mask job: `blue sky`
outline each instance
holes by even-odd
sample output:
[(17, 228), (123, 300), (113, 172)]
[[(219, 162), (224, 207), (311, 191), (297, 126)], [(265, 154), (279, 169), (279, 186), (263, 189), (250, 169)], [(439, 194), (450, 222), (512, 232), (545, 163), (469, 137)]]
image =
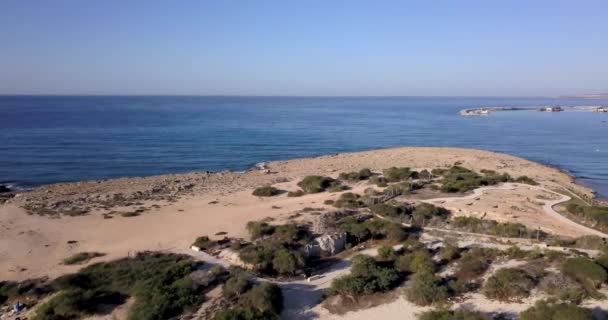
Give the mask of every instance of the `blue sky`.
[(231, 1), (135, 1), (66, 1), (2, 0), (0, 6), (0, 94), (154, 94), (235, 95), (402, 95), (533, 96), (608, 92), (608, 1), (517, 1), (460, 0), (448, 1), (329, 1), (325, 0), (293, 1)]

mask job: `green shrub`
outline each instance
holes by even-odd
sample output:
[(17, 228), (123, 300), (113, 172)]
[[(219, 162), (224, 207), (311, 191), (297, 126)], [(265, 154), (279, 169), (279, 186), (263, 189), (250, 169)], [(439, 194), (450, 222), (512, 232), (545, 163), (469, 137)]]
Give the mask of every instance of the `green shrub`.
[(372, 184), (376, 185), (379, 187), (386, 187), (388, 186), (388, 182), (386, 178), (378, 176), (373, 176), (369, 179), (369, 183)]
[(407, 235), (400, 224), (384, 220), (374, 218), (362, 222), (353, 217), (347, 217), (342, 219), (338, 222), (338, 226), (341, 231), (345, 232), (350, 236), (356, 238), (357, 242), (365, 241), (371, 237), (387, 239), (396, 241), (400, 241), (406, 238)]
[(193, 306), (201, 302), (201, 286), (192, 286), (188, 280), (188, 275), (194, 271), (197, 264), (188, 257), (171, 254), (150, 253), (140, 253), (133, 258), (126, 258), (105, 263), (97, 263), (84, 268), (77, 273), (60, 277), (53, 281), (53, 286), (60, 292), (39, 307), (33, 319), (59, 319), (78, 318), (96, 313), (101, 305), (115, 305), (127, 296), (135, 296), (135, 301), (129, 312), (128, 319), (152, 319), (169, 318), (179, 315), (185, 308)]
[(538, 185), (538, 183), (533, 179), (527, 176), (520, 176), (514, 180), (514, 182), (526, 184), (533, 185)]
[(203, 250), (208, 250), (215, 246), (216, 242), (211, 240), (206, 236), (201, 236), (197, 238), (192, 245), (202, 249)]
[(380, 266), (371, 256), (359, 255), (352, 258), (352, 263), (351, 274), (334, 279), (329, 291), (336, 294), (351, 295), (355, 296), (377, 292), (383, 292), (394, 288), (400, 279), (399, 274), (393, 269)]
[(585, 286), (590, 286), (594, 288), (597, 288), (608, 279), (608, 276), (605, 269), (601, 266), (586, 258), (570, 258), (563, 263), (561, 267), (562, 272), (567, 275), (572, 277)]
[(301, 181), (297, 184), (304, 192), (309, 193), (317, 193), (325, 191), (328, 188), (334, 183), (334, 179), (328, 177), (318, 176), (312, 175), (314, 176), (307, 176)]
[(423, 223), (425, 221), (433, 219), (439, 219), (444, 220), (449, 216), (449, 212), (447, 209), (430, 204), (426, 203), (421, 203), (416, 206), (414, 211), (412, 215), (413, 215), (413, 222), (419, 224)]
[(591, 310), (579, 307), (575, 305), (566, 303), (559, 303), (544, 301), (540, 301), (520, 314), (519, 320), (594, 320)]
[(559, 300), (578, 304), (580, 303), (589, 296), (581, 284), (572, 278), (561, 273), (553, 273), (544, 277), (539, 284), (539, 289), (559, 299)]
[(423, 272), (414, 275), (413, 279), (408, 283), (404, 291), (407, 300), (417, 305), (424, 306), (437, 303), (442, 303), (446, 301), (448, 297), (447, 287), (441, 285), (441, 279), (431, 273)]
[(396, 182), (405, 180), (418, 174), (414, 171), (411, 171), (410, 168), (404, 167), (390, 167), (392, 168), (385, 169), (383, 170), (383, 174), (387, 181), (390, 182)]
[(257, 239), (262, 237), (265, 236), (273, 234), (275, 230), (275, 227), (264, 222), (255, 221), (251, 221), (247, 223), (246, 227), (252, 239)]
[(282, 192), (278, 189), (271, 186), (262, 186), (264, 187), (259, 187), (254, 190), (252, 194), (255, 196), (262, 197), (270, 197), (278, 195)]
[(249, 290), (252, 284), (249, 282), (244, 274), (239, 273), (234, 275), (227, 279), (222, 288), (224, 296), (230, 298), (238, 297), (244, 293)]
[(433, 170), (432, 173), (443, 176), (441, 191), (450, 193), (461, 192), (465, 192), (476, 188), (482, 186), (494, 185), (503, 182), (508, 182), (513, 180), (507, 173), (499, 174), (493, 171), (487, 170), (481, 170), (485, 174), (482, 176), (461, 166), (456, 165), (446, 170)]
[(409, 271), (415, 273), (433, 273), (435, 270), (435, 264), (430, 255), (427, 251), (418, 251), (413, 254), (411, 262), (409, 267)]
[(339, 178), (340, 179), (350, 181), (355, 181), (366, 180), (370, 178), (373, 174), (370, 169), (364, 168), (357, 172), (355, 170), (354, 172), (340, 173)]
[(280, 314), (283, 308), (283, 298), (281, 290), (277, 285), (267, 282), (263, 282), (258, 285), (254, 286), (251, 290), (247, 291), (243, 297), (243, 304), (263, 313)]
[(378, 248), (378, 257), (384, 260), (390, 260), (394, 258), (395, 256), (395, 251), (393, 247), (388, 245), (385, 245)]
[(248, 287), (246, 291), (242, 292), (237, 296), (233, 295), (228, 297), (234, 300), (233, 307), (221, 311), (216, 314), (214, 319), (219, 320), (254, 320), (279, 319), (279, 315), (283, 308), (283, 299), (281, 290), (277, 285), (266, 282)]
[(424, 312), (418, 316), (418, 320), (491, 320), (491, 317), (481, 312), (463, 309), (455, 310), (454, 311), (446, 309), (441, 310), (433, 310)]
[(403, 206), (395, 206), (390, 204), (384, 203), (380, 203), (370, 207), (371, 212), (385, 217), (393, 217), (397, 218), (412, 212), (411, 208)]
[(504, 268), (499, 270), (489, 278), (486, 281), (483, 288), (484, 295), (489, 298), (507, 302), (512, 301), (516, 301), (522, 298), (528, 297), (532, 288), (533, 288), (535, 284), (533, 279), (523, 270), (514, 268)]
[(410, 267), (412, 261), (413, 255), (408, 253), (406, 253), (406, 254), (398, 256), (396, 258), (394, 262), (394, 267), (397, 271), (404, 272), (411, 272)]
[(490, 259), (484, 254), (483, 250), (478, 249), (474, 249), (470, 251), (465, 253), (458, 262), (455, 272), (456, 277), (462, 280), (466, 281), (475, 279), (484, 274), (489, 267), (490, 263)]
[(82, 264), (87, 262), (94, 258), (99, 257), (105, 256), (105, 254), (104, 253), (94, 252), (81, 252), (73, 255), (64, 259), (63, 262), (65, 265)]
[(339, 198), (335, 201), (334, 201), (333, 205), (338, 208), (360, 208), (365, 206), (365, 205), (362, 200), (361, 202), (361, 197), (357, 194), (349, 192), (348, 192), (341, 194)]
[(8, 300), (11, 300), (16, 298), (27, 299), (31, 297), (36, 300), (53, 291), (52, 289), (44, 279), (29, 279), (21, 282), (9, 281), (0, 281), (0, 304), (2, 304)]
[(272, 261), (273, 268), (277, 273), (282, 274), (294, 274), (303, 267), (304, 267), (305, 263), (303, 257), (286, 249), (282, 249), (275, 252), (274, 257)]
[(448, 242), (444, 242), (444, 246), (442, 246), (439, 252), (439, 256), (441, 260), (449, 262), (450, 261), (457, 259), (460, 255), (460, 248), (457, 246), (453, 244)]
[(592, 206), (580, 205), (573, 203), (569, 203), (566, 208), (569, 212), (586, 223), (593, 227), (604, 231), (608, 230), (608, 206)]
[[(504, 223), (500, 223), (494, 220), (482, 219), (469, 216), (460, 216), (454, 218), (452, 221), (452, 226), (457, 230), (475, 233), (489, 234), (501, 237), (518, 237), (525, 238), (536, 237), (538, 231), (530, 230), (524, 225), (520, 223), (514, 223), (508, 222)], [(540, 232), (540, 238), (543, 239), (547, 237), (547, 233)]]

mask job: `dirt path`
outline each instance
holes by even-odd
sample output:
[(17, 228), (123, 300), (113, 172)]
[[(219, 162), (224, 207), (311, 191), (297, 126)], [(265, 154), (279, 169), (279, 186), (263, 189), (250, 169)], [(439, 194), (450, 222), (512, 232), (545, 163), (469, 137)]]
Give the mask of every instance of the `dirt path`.
[[(608, 238), (608, 234), (603, 233), (597, 230), (587, 227), (569, 219), (554, 210), (554, 206), (564, 202), (569, 201), (571, 197), (552, 191), (540, 186), (535, 186), (527, 185), (525, 186), (535, 190), (539, 190), (559, 196), (559, 198), (555, 200), (547, 200), (543, 205), (543, 211), (548, 215), (561, 223), (565, 224), (578, 230), (582, 233), (598, 236), (604, 238)], [(451, 197), (422, 200), (423, 203), (436, 204), (439, 202), (447, 202), (478, 198), (483, 195), (485, 191), (492, 190), (514, 190), (517, 184), (513, 183), (505, 183), (499, 186), (491, 186), (474, 189), (472, 194), (461, 197)]]

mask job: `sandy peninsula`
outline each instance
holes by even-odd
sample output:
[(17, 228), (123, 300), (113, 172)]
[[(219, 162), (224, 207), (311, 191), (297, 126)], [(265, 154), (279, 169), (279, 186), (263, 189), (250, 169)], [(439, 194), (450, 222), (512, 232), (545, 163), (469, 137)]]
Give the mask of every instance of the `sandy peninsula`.
[[(556, 169), (510, 155), (479, 150), (450, 148), (395, 148), (267, 163), (268, 171), (253, 170), (243, 173), (224, 172), (218, 173), (193, 173), (137, 178), (128, 178), (47, 185), (17, 196), (0, 207), (0, 279), (17, 280), (45, 276), (57, 276), (77, 269), (73, 266), (64, 266), (60, 262), (70, 254), (81, 251), (100, 251), (107, 255), (101, 259), (112, 259), (145, 250), (180, 250), (187, 247), (195, 237), (225, 232), (231, 237), (246, 237), (244, 225), (249, 221), (270, 217), (281, 220), (306, 207), (329, 208), (322, 203), (329, 198), (336, 198), (337, 194), (324, 193), (292, 198), (283, 195), (271, 198), (260, 198), (250, 195), (253, 188), (268, 184), (287, 190), (295, 190), (297, 181), (306, 175), (317, 174), (336, 177), (341, 172), (356, 170), (366, 167), (378, 171), (391, 166), (406, 166), (419, 169), (448, 167), (456, 163), (477, 171), (484, 169), (531, 177), (548, 190), (592, 197), (592, 190), (574, 183), (572, 177)], [(460, 213), (466, 208), (473, 215), (489, 208), (500, 198), (501, 205), (491, 213), (496, 219), (512, 219), (516, 215), (510, 205), (528, 206), (519, 218), (535, 227), (547, 223), (555, 226), (553, 231), (559, 231), (559, 222), (541, 214), (537, 204), (532, 201), (527, 205), (521, 191), (516, 193), (493, 191), (487, 195), (487, 201), (470, 207), (457, 202), (449, 204)], [(566, 228), (563, 232), (569, 236), (581, 235), (575, 228)], [(120, 214), (135, 212), (138, 216), (124, 217)]]

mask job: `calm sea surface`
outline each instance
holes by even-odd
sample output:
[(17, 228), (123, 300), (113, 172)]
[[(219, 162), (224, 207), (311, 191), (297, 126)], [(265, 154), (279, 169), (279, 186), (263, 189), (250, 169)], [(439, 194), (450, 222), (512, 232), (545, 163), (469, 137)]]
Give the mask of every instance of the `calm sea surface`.
[(190, 97), (150, 96), (146, 97), (54, 96), (0, 96), (0, 183), (21, 187), (30, 187), (46, 183), (127, 176), (140, 176), (201, 170), (244, 170), (259, 162), (395, 146), (451, 146), (480, 148), (508, 153), (559, 167), (577, 176), (580, 182), (591, 186), (602, 196), (608, 196), (608, 114), (581, 112), (544, 113), (533, 111), (501, 112), (485, 117), (461, 117), (456, 113), (462, 108), (488, 105), (521, 106), (550, 104), (571, 105), (608, 105), (608, 101), (525, 98), (417, 98), (312, 98), (290, 97)]

